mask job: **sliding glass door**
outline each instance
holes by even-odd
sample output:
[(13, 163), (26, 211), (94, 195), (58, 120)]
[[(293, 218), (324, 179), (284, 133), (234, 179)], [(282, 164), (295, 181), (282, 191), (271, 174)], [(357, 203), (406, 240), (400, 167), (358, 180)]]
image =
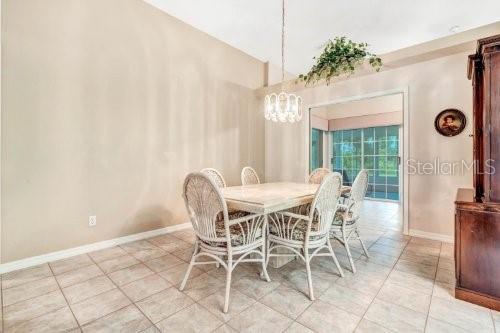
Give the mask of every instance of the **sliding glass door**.
[(317, 168), (323, 167), (323, 135), (324, 131), (312, 127), (311, 131), (311, 135), (310, 156), (310, 169), (311, 171)]
[(373, 198), (393, 200), (399, 200), (399, 126), (387, 126), (358, 129), (334, 131), (331, 134), (331, 169), (342, 174), (344, 185), (350, 186), (361, 169), (367, 169), (369, 173), (369, 183), (366, 196)]

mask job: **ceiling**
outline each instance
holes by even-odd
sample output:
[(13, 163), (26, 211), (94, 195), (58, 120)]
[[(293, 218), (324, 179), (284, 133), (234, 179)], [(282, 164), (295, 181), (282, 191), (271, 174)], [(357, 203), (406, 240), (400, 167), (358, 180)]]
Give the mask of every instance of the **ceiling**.
[[(381, 54), (449, 35), (453, 33), (500, 21), (500, 0), (494, 0), (363, 0), (351, 1), (329, 0), (286, 0), (286, 71), (296, 74), (305, 73), (313, 63), (313, 57), (319, 53), (325, 41), (336, 36), (346, 36), (354, 41), (370, 43), (370, 51)], [(281, 64), (281, 0), (144, 0), (177, 18), (263, 61), (269, 61), (274, 64)]]

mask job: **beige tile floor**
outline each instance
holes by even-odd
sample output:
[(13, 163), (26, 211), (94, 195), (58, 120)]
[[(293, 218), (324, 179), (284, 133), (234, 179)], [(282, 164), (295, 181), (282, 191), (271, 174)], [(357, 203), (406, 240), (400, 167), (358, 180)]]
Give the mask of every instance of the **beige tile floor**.
[(335, 250), (346, 272), (346, 277), (339, 279), (331, 261), (324, 257), (313, 261), (313, 281), (317, 299), (312, 303), (306, 295), (306, 278), (304, 266), (296, 260), (279, 269), (270, 269), (272, 283), (259, 280), (258, 267), (248, 264), (237, 269), (233, 279), (230, 310), (226, 315), (221, 312), (225, 277), (224, 270), (209, 266), (194, 269), (184, 293), (177, 289), (187, 266), (194, 235), (188, 230), (120, 246), (2, 275), (2, 327), (4, 332), (278, 332), (423, 332), (496, 332), (500, 332), (500, 313), (453, 299), (453, 245), (403, 236), (399, 205), (367, 201), (362, 215), (362, 234), (369, 248), (371, 259), (361, 256), (360, 245), (351, 243), (358, 271), (355, 275), (349, 273), (344, 250), (337, 244)]

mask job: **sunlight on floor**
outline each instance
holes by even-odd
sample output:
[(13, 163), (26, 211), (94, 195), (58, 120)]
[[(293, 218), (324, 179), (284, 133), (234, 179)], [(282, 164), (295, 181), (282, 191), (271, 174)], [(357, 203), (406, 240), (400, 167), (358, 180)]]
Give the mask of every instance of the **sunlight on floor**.
[(402, 232), (403, 228), (403, 213), (402, 204), (397, 202), (365, 200), (362, 207), (360, 225), (371, 228), (377, 227), (379, 228), (393, 230)]

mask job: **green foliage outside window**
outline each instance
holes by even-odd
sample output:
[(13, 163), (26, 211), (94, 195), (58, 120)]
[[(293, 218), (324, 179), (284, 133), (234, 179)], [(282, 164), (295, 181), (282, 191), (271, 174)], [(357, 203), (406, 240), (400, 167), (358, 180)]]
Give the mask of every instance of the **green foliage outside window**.
[(367, 195), (369, 197), (399, 200), (399, 166), (398, 162), (399, 148), (399, 126), (384, 126), (361, 129), (335, 131), (331, 133), (332, 149), (332, 170), (343, 173), (344, 185), (351, 185), (358, 172), (363, 168), (368, 170), (369, 176), (369, 185)]

